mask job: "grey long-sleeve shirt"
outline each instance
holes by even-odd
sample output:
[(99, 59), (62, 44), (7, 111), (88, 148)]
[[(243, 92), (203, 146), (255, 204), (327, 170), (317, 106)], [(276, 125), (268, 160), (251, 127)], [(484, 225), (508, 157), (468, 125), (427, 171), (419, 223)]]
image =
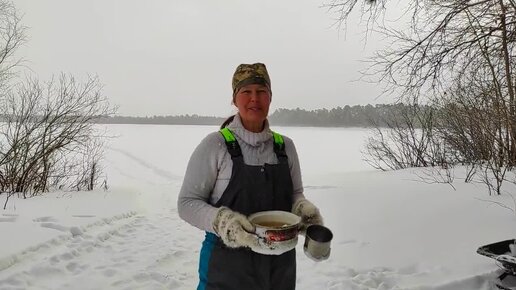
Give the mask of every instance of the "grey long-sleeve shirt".
[[(178, 199), (178, 211), (181, 218), (199, 229), (214, 233), (213, 222), (218, 209), (213, 206), (221, 197), (229, 182), (232, 170), (232, 162), (230, 154), (227, 150), (223, 136), (218, 132), (213, 132), (205, 137), (196, 148), (190, 158)], [(251, 165), (277, 164), (278, 161), (273, 149), (273, 137), (267, 121), (264, 130), (259, 133), (250, 132), (243, 127), (238, 113), (228, 127), (235, 136), (241, 148), (245, 164)], [(303, 197), (303, 188), (299, 162), (295, 146), (291, 139), (283, 135), (294, 191), (294, 202), (299, 198)]]

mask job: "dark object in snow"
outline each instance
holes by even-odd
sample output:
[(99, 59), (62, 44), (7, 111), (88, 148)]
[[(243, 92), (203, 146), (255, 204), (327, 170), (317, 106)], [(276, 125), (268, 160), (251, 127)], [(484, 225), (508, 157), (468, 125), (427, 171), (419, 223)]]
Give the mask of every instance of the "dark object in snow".
[(516, 248), (515, 239), (506, 240), (482, 246), (477, 249), (477, 253), (494, 259), (499, 265), (503, 269), (503, 273), (495, 279), (494, 284), (497, 289), (508, 290), (516, 290)]

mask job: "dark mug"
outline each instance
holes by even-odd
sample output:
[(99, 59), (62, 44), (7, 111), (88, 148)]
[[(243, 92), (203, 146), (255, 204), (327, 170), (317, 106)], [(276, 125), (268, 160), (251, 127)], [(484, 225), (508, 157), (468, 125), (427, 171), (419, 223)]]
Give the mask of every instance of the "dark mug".
[(331, 249), (330, 245), (333, 235), (330, 229), (321, 225), (309, 225), (306, 230), (304, 249), (305, 254), (311, 259), (315, 261), (322, 261), (328, 259)]

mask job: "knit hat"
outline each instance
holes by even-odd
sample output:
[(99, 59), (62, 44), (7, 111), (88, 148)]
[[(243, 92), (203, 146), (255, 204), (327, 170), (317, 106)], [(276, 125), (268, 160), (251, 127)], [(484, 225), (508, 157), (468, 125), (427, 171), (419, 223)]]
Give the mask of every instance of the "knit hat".
[(235, 95), (241, 87), (251, 84), (261, 84), (266, 86), (270, 91), (271, 87), (270, 79), (266, 67), (263, 63), (255, 63), (253, 64), (241, 64), (237, 67), (232, 80), (233, 95)]

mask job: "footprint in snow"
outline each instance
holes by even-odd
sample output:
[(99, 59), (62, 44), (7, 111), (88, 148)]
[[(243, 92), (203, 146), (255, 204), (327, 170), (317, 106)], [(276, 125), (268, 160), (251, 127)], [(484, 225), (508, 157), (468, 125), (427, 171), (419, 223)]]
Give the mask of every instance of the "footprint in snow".
[(350, 240), (346, 240), (340, 241), (337, 243), (343, 245), (346, 244), (357, 243), (357, 240), (351, 239)]
[(18, 219), (17, 218), (16, 216), (12, 216), (10, 217), (0, 217), (0, 222), (14, 222)]
[(72, 215), (72, 217), (83, 218), (92, 218), (97, 216), (94, 215)]
[(58, 224), (47, 222), (43, 222), (45, 223), (41, 223), (40, 226), (43, 227), (57, 230), (62, 232), (66, 232), (70, 231), (70, 228), (68, 227), (63, 226)]
[(57, 221), (54, 217), (50, 216), (44, 216), (46, 217), (41, 217), (33, 219), (34, 222), (55, 222)]

